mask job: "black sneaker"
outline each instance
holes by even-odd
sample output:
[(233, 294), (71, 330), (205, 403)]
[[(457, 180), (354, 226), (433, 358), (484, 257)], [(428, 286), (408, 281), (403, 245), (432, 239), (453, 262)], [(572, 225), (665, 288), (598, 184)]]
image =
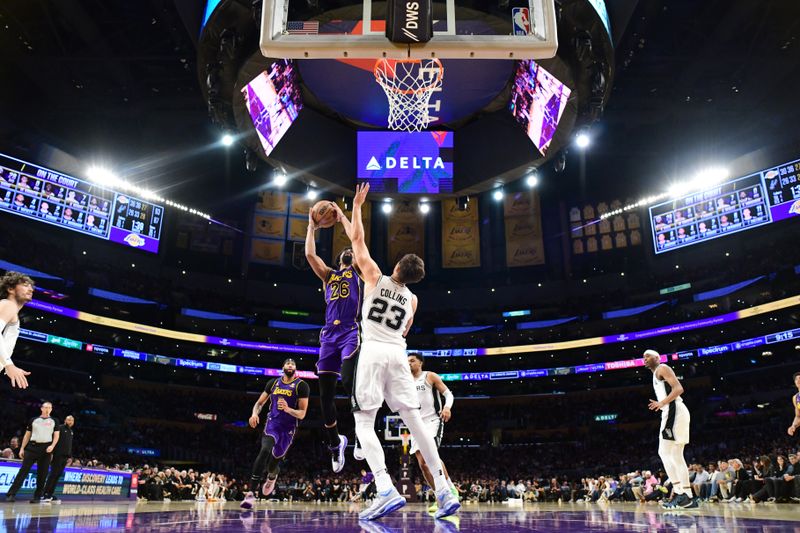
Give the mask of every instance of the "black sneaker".
[(682, 502), (677, 503), (679, 508), (686, 509), (692, 509), (699, 508), (699, 503), (697, 498), (692, 498), (687, 495), (682, 495), (686, 499)]
[(52, 496), (51, 501), (51, 503), (56, 504), (60, 504), (61, 502), (61, 501), (58, 497), (54, 496)]

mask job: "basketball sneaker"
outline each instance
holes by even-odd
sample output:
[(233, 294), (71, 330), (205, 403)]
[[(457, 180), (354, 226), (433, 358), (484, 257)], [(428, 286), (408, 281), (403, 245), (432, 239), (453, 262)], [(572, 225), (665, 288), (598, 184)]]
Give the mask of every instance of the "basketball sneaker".
[(246, 494), (244, 499), (240, 505), (242, 509), (248, 510), (252, 509), (255, 503), (255, 498), (253, 492), (249, 490)]
[(694, 509), (700, 507), (699, 503), (698, 498), (693, 498), (688, 496), (684, 494), (685, 500), (678, 503), (678, 507), (684, 509)]
[(403, 507), (406, 503), (405, 498), (399, 493), (395, 487), (393, 487), (383, 493), (378, 493), (375, 497), (370, 507), (359, 513), (359, 520), (376, 520), (394, 511)]
[(355, 460), (362, 461), (366, 459), (366, 458), (358, 440), (357, 436), (356, 436), (354, 445), (353, 456)]
[(339, 446), (330, 449), (332, 456), (332, 469), (335, 474), (341, 472), (345, 464), (345, 453), (348, 442), (347, 436), (341, 435), (339, 437)]
[(437, 494), (437, 501), (438, 509), (434, 516), (437, 519), (443, 518), (451, 515), (457, 512), (461, 506), (458, 500), (451, 492), (448, 488)]
[(265, 497), (270, 495), (274, 490), (277, 478), (277, 476), (274, 478), (270, 478), (268, 475), (267, 479), (262, 486), (262, 492)]

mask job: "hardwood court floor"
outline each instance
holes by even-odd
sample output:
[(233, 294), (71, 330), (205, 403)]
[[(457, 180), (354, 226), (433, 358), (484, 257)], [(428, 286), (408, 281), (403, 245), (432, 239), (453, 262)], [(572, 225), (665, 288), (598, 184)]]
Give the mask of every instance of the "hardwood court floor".
[(350, 532), (389, 533), (501, 531), (507, 533), (528, 531), (543, 532), (683, 532), (710, 531), (731, 533), (740, 532), (800, 532), (800, 504), (708, 504), (696, 510), (674, 512), (666, 511), (657, 506), (621, 503), (607, 504), (527, 504), (523, 507), (510, 507), (506, 505), (466, 504), (457, 516), (446, 521), (433, 519), (422, 504), (411, 504), (377, 522), (359, 523), (357, 516), (360, 504), (259, 503), (251, 512), (243, 512), (236, 502), (216, 503), (169, 502), (123, 503), (88, 502), (84, 503), (34, 504), (18, 502), (0, 504), (0, 533), (58, 531), (81, 532), (139, 531), (158, 532), (199, 532), (218, 531), (272, 533), (301, 533), (308, 532), (333, 533)]

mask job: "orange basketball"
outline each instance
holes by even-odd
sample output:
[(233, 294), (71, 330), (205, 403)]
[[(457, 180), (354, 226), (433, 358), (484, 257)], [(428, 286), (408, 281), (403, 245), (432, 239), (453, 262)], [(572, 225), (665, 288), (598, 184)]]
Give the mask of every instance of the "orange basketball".
[(336, 222), (336, 214), (335, 205), (330, 201), (322, 200), (315, 204), (312, 209), (312, 218), (317, 227), (324, 228), (332, 227)]

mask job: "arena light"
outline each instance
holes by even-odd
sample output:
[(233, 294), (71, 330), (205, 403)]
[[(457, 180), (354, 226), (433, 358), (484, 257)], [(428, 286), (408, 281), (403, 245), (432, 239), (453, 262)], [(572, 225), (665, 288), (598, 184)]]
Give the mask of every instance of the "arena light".
[(223, 146), (229, 147), (233, 145), (235, 140), (234, 136), (229, 133), (225, 133), (221, 138), (221, 142)]
[(533, 188), (537, 186), (539, 182), (538, 177), (536, 173), (529, 173), (525, 180), (526, 185), (530, 188)]
[(430, 207), (429, 203), (425, 202), (421, 202), (419, 206), (419, 209), (422, 214), (428, 214), (430, 211)]
[(393, 206), (390, 198), (385, 198), (381, 208), (383, 213), (388, 214), (392, 212)]
[(575, 139), (575, 143), (578, 148), (584, 149), (588, 147), (591, 143), (591, 139), (589, 135), (586, 131), (582, 131), (577, 134)]
[(318, 196), (318, 192), (315, 188), (311, 187), (309, 187), (306, 193), (306, 198), (310, 200), (316, 200)]
[(106, 167), (95, 165), (87, 167), (86, 173), (86, 177), (92, 182), (102, 187), (110, 189), (119, 192), (124, 192), (141, 198), (145, 200), (165, 205), (206, 219), (211, 221), (211, 216), (203, 212), (165, 198), (159, 195), (153, 191), (128, 182)]
[(501, 201), (504, 197), (504, 192), (502, 188), (503, 187), (499, 187), (494, 190), (492, 197), (493, 196), (494, 201)]
[(277, 187), (281, 187), (285, 186), (288, 181), (288, 178), (285, 173), (281, 172), (278, 172), (274, 175), (273, 180), (273, 184)]

